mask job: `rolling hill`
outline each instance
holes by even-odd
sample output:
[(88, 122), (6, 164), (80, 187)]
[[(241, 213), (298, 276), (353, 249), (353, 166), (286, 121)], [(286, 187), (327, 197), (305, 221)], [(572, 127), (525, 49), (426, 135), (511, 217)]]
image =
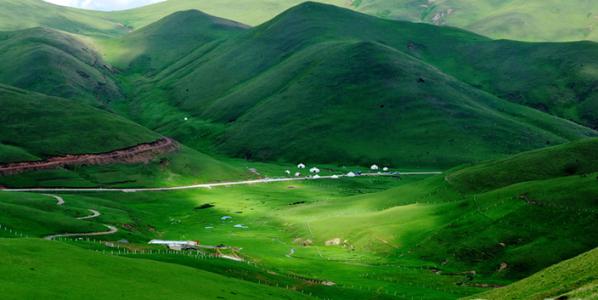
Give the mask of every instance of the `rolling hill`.
[[(210, 299), (225, 296), (229, 299), (255, 299), (255, 296), (274, 299), (303, 299), (307, 296), (285, 290), (256, 284), (189, 267), (140, 259), (133, 259), (107, 255), (86, 250), (64, 243), (31, 239), (0, 239), (0, 254), (10, 261), (21, 261), (17, 264), (3, 264), (0, 268), (0, 273), (5, 274), (0, 281), (2, 288), (7, 294), (5, 299), (41, 298), (88, 299), (126, 298), (131, 299), (159, 299), (180, 297)], [(88, 276), (73, 276), (73, 274), (85, 274)], [(47, 276), (50, 271), (53, 276)]]
[(537, 299), (558, 298), (575, 299), (592, 299), (598, 294), (598, 282), (596, 271), (598, 268), (598, 249), (594, 249), (578, 256), (564, 261), (539, 272), (527, 278), (507, 286), (470, 297), (470, 299)]
[(102, 48), (116, 65), (133, 72), (145, 72), (163, 69), (167, 64), (172, 63), (188, 54), (197, 48), (209, 43), (232, 36), (248, 28), (246, 25), (208, 15), (196, 10), (188, 10), (175, 13), (147, 26), (115, 40), (107, 41)]
[(384, 0), (352, 0), (351, 5), (354, 9), (381, 17), (452, 26), (465, 29), (498, 39), (509, 39), (531, 41), (557, 41), (598, 40), (598, 32), (595, 28), (598, 24), (598, 2), (583, 0), (561, 1), (557, 0), (539, 1), (514, 0), (500, 1), (482, 1), (448, 0), (433, 1), (423, 0), (400, 0), (396, 1)]
[(119, 88), (112, 78), (114, 70), (106, 63), (94, 49), (72, 36), (49, 28), (37, 27), (13, 32), (0, 32), (0, 83), (14, 86), (54, 96), (84, 101), (91, 104), (100, 105), (105, 104), (113, 100), (122, 99), (122, 95)]
[[(269, 22), (225, 40), (214, 46), (198, 45), (195, 51), (159, 72), (139, 94), (132, 96), (132, 116), (141, 123), (168, 135), (172, 135), (185, 142), (194, 140), (197, 135), (214, 137), (220, 150), (233, 155), (260, 160), (307, 160), (325, 162), (346, 162), (366, 164), (373, 161), (412, 166), (453, 166), (460, 163), (508, 154), (594, 135), (596, 131), (503, 100), (476, 85), (461, 81), (459, 77), (477, 79), (483, 76), (491, 77), (502, 71), (463, 64), (463, 71), (456, 67), (469, 57), (468, 51), (494, 49), (497, 42), (461, 30), (428, 25), (383, 20), (331, 6), (314, 3), (306, 3), (287, 11)], [(185, 132), (168, 124), (177, 120), (168, 120), (146, 108), (146, 101), (177, 112), (193, 116), (187, 126), (193, 128)], [(525, 72), (539, 75), (539, 70), (529, 68)], [(499, 64), (499, 59), (489, 54), (488, 58)], [(158, 86), (162, 91), (147, 91)]]
[(0, 129), (1, 143), (3, 149), (0, 162), (32, 160), (58, 155), (70, 154), (103, 152), (123, 148), (158, 139), (160, 135), (115, 114), (88, 106), (78, 102), (27, 91), (8, 86), (0, 86), (0, 104), (3, 112), (0, 116), (0, 121), (3, 125)]

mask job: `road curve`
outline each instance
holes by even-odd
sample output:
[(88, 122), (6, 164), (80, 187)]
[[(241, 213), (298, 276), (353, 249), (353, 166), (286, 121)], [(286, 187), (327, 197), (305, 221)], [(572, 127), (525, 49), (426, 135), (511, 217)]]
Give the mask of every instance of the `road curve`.
[(62, 197), (55, 195), (47, 194), (43, 194), (46, 196), (51, 197), (56, 199), (57, 201), (56, 205), (59, 206), (63, 206), (65, 203), (64, 199)]
[[(143, 188), (34, 188), (12, 189), (0, 189), (0, 191), (9, 192), (122, 192), (126, 193), (135, 192), (147, 192), (168, 191), (194, 189), (198, 189), (205, 188), (209, 189), (214, 187), (238, 185), (246, 185), (266, 183), (297, 181), (311, 180), (338, 179), (352, 176), (344, 175), (330, 175), (332, 176), (306, 177), (282, 178), (270, 178), (251, 180), (228, 182), (209, 183), (203, 184), (181, 186), (169, 187)], [(442, 174), (442, 172), (434, 171), (428, 172), (401, 172), (400, 174), (384, 173), (366, 173), (352, 178), (367, 177), (398, 176), (425, 175), (437, 175)]]
[(76, 219), (83, 220), (87, 220), (99, 217), (102, 214), (99, 211), (91, 209), (89, 209), (87, 210), (91, 212), (91, 215), (80, 217)]
[[(43, 238), (47, 240), (51, 240), (62, 237), (77, 237), (92, 236), (109, 235), (118, 232), (118, 229), (113, 226), (104, 224), (102, 225), (106, 227), (110, 230), (102, 232), (80, 233), (65, 233), (50, 235)], [(82, 220), (86, 220), (94, 218), (101, 216), (101, 214), (98, 210), (88, 209), (92, 214), (87, 216), (76, 218)], [(65, 203), (63, 198), (59, 196), (50, 194), (43, 194), (46, 196), (54, 198), (57, 200), (57, 205), (62, 207)]]
[(44, 239), (48, 240), (52, 240), (57, 238), (66, 237), (80, 237), (97, 236), (114, 234), (118, 232), (118, 230), (115, 226), (108, 225), (102, 224), (110, 230), (102, 232), (80, 233), (69, 233), (57, 234), (44, 237)]

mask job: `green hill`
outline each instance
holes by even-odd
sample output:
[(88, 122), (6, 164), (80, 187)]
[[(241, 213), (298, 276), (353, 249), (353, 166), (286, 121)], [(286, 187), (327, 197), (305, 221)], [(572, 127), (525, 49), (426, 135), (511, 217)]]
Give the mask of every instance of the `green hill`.
[(598, 249), (594, 249), (571, 259), (561, 262), (537, 273), (527, 278), (505, 287), (492, 290), (469, 298), (471, 299), (546, 299), (550, 298), (563, 299), (594, 299), (598, 293)]
[[(457, 76), (444, 71), (444, 65), (467, 57), (462, 49), (494, 46), (494, 41), (460, 30), (448, 28), (439, 29), (430, 25), (388, 21), (322, 4), (307, 3), (290, 10), (267, 23), (230, 38), (214, 47), (202, 46), (154, 77), (162, 91), (160, 101), (151, 97), (157, 93), (144, 91), (134, 96), (133, 116), (142, 123), (165, 134), (175, 136), (185, 142), (195, 140), (197, 135), (212, 135), (222, 151), (246, 158), (271, 160), (367, 163), (378, 161), (397, 165), (447, 167), (464, 162), (480, 160), (595, 135), (594, 131), (546, 114), (509, 103), (473, 86), (459, 81)], [(185, 134), (162, 116), (161, 111), (144, 111), (144, 101), (168, 106), (170, 110), (192, 115), (193, 128)], [(146, 88), (157, 85), (152, 80)]]
[(188, 10), (175, 13), (123, 37), (115, 41), (107, 42), (107, 46), (103, 46), (103, 50), (117, 52), (108, 54), (116, 64), (134, 71), (149, 71), (163, 68), (169, 63), (173, 62), (205, 44), (230, 36), (242, 31), (248, 27), (242, 24), (208, 15), (196, 10)]
[[(3, 112), (0, 116), (0, 163), (38, 160), (59, 155), (107, 152), (157, 140), (160, 135), (119, 115), (74, 101), (21, 90), (13, 87), (0, 85), (0, 106)], [(50, 186), (84, 186), (88, 187), (113, 185), (128, 186), (189, 184), (196, 182), (248, 177), (245, 171), (194, 150), (182, 146), (180, 151), (160, 157), (146, 164), (93, 166), (31, 172), (10, 176), (0, 176), (0, 185), (15, 187)]]
[(449, 0), (432, 1), (424, 0), (400, 0), (396, 1), (382, 0), (353, 0), (350, 5), (357, 10), (382, 17), (458, 27), (499, 39), (508, 39), (532, 41), (553, 41), (598, 40), (598, 32), (595, 28), (598, 23), (598, 2), (582, 0), (561, 1), (557, 0), (537, 1), (516, 0), (498, 1), (487, 0), (483, 1)]
[[(169, 299), (181, 297), (192, 299), (214, 299), (220, 297), (231, 299), (254, 299), (258, 297), (273, 299), (302, 299), (306, 297), (301, 294), (231, 278), (205, 271), (183, 266), (140, 259), (133, 259), (107, 255), (85, 250), (62, 243), (33, 239), (0, 239), (0, 252), (6, 261), (19, 261), (19, 264), (1, 264), (0, 269), (2, 290), (6, 293), (4, 299), (47, 298), (74, 299), (112, 299), (116, 298), (137, 299)], [(75, 274), (85, 274), (85, 276), (72, 276)]]
[(52, 97), (7, 86), (0, 86), (0, 104), (3, 112), (0, 116), (0, 141), (2, 149), (0, 162), (5, 162), (45, 158), (56, 155), (104, 152), (124, 148), (138, 144), (157, 140), (161, 136), (120, 116), (73, 101), (60, 98)]
[(0, 32), (0, 82), (6, 84), (50, 95), (94, 103), (105, 103), (122, 98), (121, 92), (111, 76), (113, 71), (111, 67), (107, 65), (95, 50), (72, 36), (52, 29), (36, 27), (35, 28), (12, 32)]
[(465, 191), (483, 191), (502, 187), (521, 182), (546, 179), (556, 177), (582, 175), (598, 171), (598, 158), (595, 154), (598, 149), (598, 139), (588, 139), (577, 142), (523, 153), (501, 160), (482, 163), (453, 172), (446, 177), (448, 181)]
[(77, 9), (55, 5), (39, 0), (5, 0), (0, 3), (0, 30), (7, 31), (19, 30), (37, 27), (47, 27), (80, 35), (104, 38), (108, 36), (122, 35), (130, 31), (124, 24), (107, 19), (99, 12)]

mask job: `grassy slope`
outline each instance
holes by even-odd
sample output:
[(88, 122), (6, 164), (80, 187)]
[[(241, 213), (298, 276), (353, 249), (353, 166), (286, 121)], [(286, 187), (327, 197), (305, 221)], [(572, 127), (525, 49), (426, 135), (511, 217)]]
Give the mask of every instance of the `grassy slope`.
[[(0, 163), (31, 160), (37, 160), (57, 155), (104, 152), (128, 147), (138, 144), (157, 140), (160, 135), (118, 115), (73, 101), (49, 96), (0, 85), (0, 106), (2, 110), (0, 117)], [(181, 151), (163, 156), (147, 164), (98, 166), (39, 171), (11, 176), (0, 177), (0, 184), (10, 186), (112, 186), (169, 185), (236, 178), (246, 178), (246, 172), (209, 156), (183, 146)]]
[(506, 287), (496, 289), (470, 297), (473, 299), (544, 299), (563, 296), (564, 297), (576, 299), (592, 299), (598, 296), (598, 249), (594, 249), (578, 256), (554, 265), (531, 276)]
[(112, 100), (122, 99), (122, 95), (111, 74), (112, 70), (94, 50), (73, 36), (51, 29), (39, 27), (20, 31), (0, 33), (0, 82), (22, 88), (55, 96), (93, 103), (106, 103)]
[[(265, 24), (217, 45), (205, 45), (157, 75), (164, 92), (155, 98), (155, 92), (140, 93), (136, 98), (144, 100), (133, 105), (140, 122), (169, 135), (174, 127), (182, 141), (194, 140), (197, 135), (224, 134), (222, 149), (235, 155), (263, 159), (304, 159), (324, 161), (332, 160), (365, 163), (375, 160), (419, 166), (423, 165), (450, 166), (460, 162), (483, 159), (498, 154), (511, 153), (595, 134), (591, 131), (565, 121), (508, 103), (460, 82), (422, 61), (447, 61), (447, 53), (456, 54), (460, 47), (492, 43), (486, 39), (463, 31), (451, 29), (436, 30), (434, 26), (387, 21), (320, 4), (308, 3), (293, 9)], [(164, 104), (164, 97), (170, 98), (170, 110), (195, 116), (186, 126), (190, 131), (181, 133), (178, 119), (166, 120), (161, 113), (149, 111), (143, 101)], [(386, 124), (387, 130), (378, 130), (381, 123)], [(417, 49), (405, 48), (411, 41)]]
[(117, 22), (103, 18), (102, 13), (59, 6), (47, 3), (41, 0), (4, 0), (0, 5), (0, 30), (17, 30), (42, 26), (77, 34), (98, 37), (104, 37), (124, 34), (130, 30)]
[(84, 153), (95, 153), (124, 148), (141, 143), (153, 141), (159, 138), (159, 135), (120, 116), (75, 102), (59, 98), (51, 97), (6, 86), (0, 86), (0, 104), (2, 108), (0, 133), (3, 149), (8, 149), (9, 157), (2, 156), (1, 162), (29, 159), (33, 157), (42, 158), (57, 155)]
[(598, 158), (594, 155), (598, 149), (598, 139), (588, 139), (581, 141), (519, 154), (502, 160), (492, 161), (455, 171), (447, 176), (448, 181), (465, 191), (481, 191), (494, 189), (520, 182), (545, 179), (557, 177), (587, 174), (598, 170)]
[[(283, 290), (246, 282), (187, 267), (153, 261), (114, 257), (88, 251), (61, 243), (29, 239), (1, 239), (0, 244), (0, 252), (3, 258), (9, 261), (19, 261), (19, 264), (3, 264), (0, 268), (0, 273), (5, 274), (0, 281), (1, 290), (7, 299), (40, 298), (69, 299), (99, 299), (116, 298), (139, 299), (159, 299), (184, 297), (194, 299), (213, 299), (219, 297), (230, 299), (254, 299), (258, 297), (281, 299), (301, 299), (302, 295)], [(85, 276), (72, 276), (75, 274), (85, 274)]]
[(175, 13), (132, 33), (115, 40), (107, 41), (102, 47), (113, 63), (124, 68), (128, 68), (130, 72), (150, 72), (157, 69), (162, 69), (168, 64), (173, 62), (189, 53), (197, 47), (230, 36), (247, 28), (247, 26), (239, 23), (211, 16), (196, 10), (189, 10)]
[(466, 29), (495, 38), (501, 38), (532, 41), (551, 41), (598, 40), (598, 32), (595, 27), (598, 23), (598, 4), (592, 1), (583, 0), (561, 1), (557, 0), (539, 1), (512, 0), (504, 1), (478, 1), (474, 2), (462, 0), (444, 0), (431, 2), (424, 0), (411, 1), (407, 0), (392, 1), (386, 0), (354, 0), (351, 5), (357, 10), (379, 16), (390, 18), (454, 26)]

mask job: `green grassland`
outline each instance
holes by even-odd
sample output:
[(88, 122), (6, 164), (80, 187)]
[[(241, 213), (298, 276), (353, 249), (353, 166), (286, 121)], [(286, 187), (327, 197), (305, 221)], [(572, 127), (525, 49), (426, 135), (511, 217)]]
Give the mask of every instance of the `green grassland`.
[[(193, 299), (213, 299), (219, 297), (230, 299), (255, 299), (255, 297), (265, 297), (275, 299), (298, 299), (307, 298), (300, 294), (238, 280), (197, 269), (152, 261), (107, 256), (60, 243), (29, 239), (1, 239), (0, 250), (3, 258), (10, 261), (18, 261), (20, 264), (2, 264), (0, 272), (12, 276), (3, 276), (0, 282), (1, 290), (7, 299), (43, 298), (64, 299), (101, 299), (116, 298), (139, 299), (160, 299), (180, 297), (187, 297)], [(76, 276), (83, 273), (86, 276)], [(68, 262), (63, 258), (68, 257)]]
[[(519, 154), (510, 158), (452, 170), (444, 175), (432, 177), (391, 177), (293, 182), (157, 193), (128, 193), (64, 194), (65, 208), (53, 207), (52, 198), (30, 194), (0, 194), (2, 205), (18, 205), (25, 213), (30, 209), (42, 209), (62, 218), (66, 224), (90, 207), (106, 213), (99, 220), (89, 221), (90, 225), (111, 224), (121, 229), (117, 235), (97, 238), (112, 241), (126, 239), (128, 243), (120, 245), (120, 253), (140, 266), (150, 266), (149, 260), (164, 263), (170, 268), (189, 268), (237, 279), (264, 287), (286, 287), (322, 298), (341, 299), (366, 297), (395, 298), (454, 299), (489, 290), (481, 286), (506, 285), (597, 247), (598, 233), (593, 226), (596, 216), (596, 168), (592, 162), (598, 140), (594, 139)], [(579, 271), (579, 278), (560, 272), (558, 265), (542, 272), (568, 280), (527, 281), (534, 289), (521, 289), (521, 283), (479, 295), (483, 298), (496, 299), (513, 295), (557, 295), (570, 292), (591, 296), (591, 280), (597, 275), (591, 265)], [(215, 260), (198, 260), (189, 255), (158, 253), (135, 254), (143, 250), (159, 250), (143, 245), (151, 238), (196, 240), (205, 245), (229, 245), (239, 248), (238, 253), (251, 265)], [(95, 243), (73, 240), (67, 243), (87, 250), (69, 247), (77, 255), (93, 261), (100, 259), (93, 251), (117, 251)], [(5, 218), (0, 224), (31, 236), (47, 234), (28, 222)], [(245, 163), (270, 177), (293, 167)], [(506, 169), (527, 173), (519, 177), (501, 178)], [(590, 162), (571, 174), (568, 165), (579, 161)], [(333, 281), (335, 286), (305, 283), (311, 281)], [(154, 269), (146, 276), (159, 276), (164, 268)], [(339, 173), (343, 168), (324, 168), (328, 172)], [(59, 244), (46, 244), (42, 248), (67, 247)], [(583, 256), (588, 263), (593, 264), (592, 257)], [(48, 227), (61, 232), (66, 227)], [(227, 292), (231, 287), (216, 285)], [(232, 216), (231, 220), (220, 220), (224, 216)], [(43, 217), (45, 223), (54, 219)], [(51, 291), (63, 291), (59, 286)]]

